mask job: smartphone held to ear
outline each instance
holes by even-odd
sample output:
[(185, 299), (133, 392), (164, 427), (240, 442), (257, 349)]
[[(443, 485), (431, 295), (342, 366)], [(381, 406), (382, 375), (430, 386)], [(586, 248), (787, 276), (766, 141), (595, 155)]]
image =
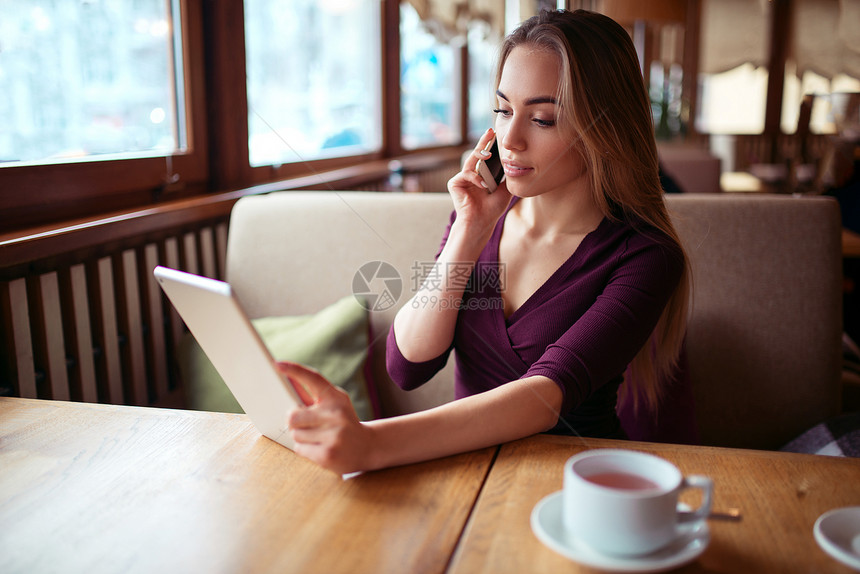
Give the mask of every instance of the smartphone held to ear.
[(490, 157), (478, 160), (475, 170), (483, 179), (490, 194), (495, 190), (504, 177), (504, 172), (499, 153), (497, 141), (494, 137), (486, 146), (485, 150), (490, 152)]

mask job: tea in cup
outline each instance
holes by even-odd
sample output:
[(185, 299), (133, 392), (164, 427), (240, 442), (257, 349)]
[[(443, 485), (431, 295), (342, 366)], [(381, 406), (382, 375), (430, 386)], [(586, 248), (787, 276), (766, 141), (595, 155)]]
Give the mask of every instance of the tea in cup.
[[(644, 555), (655, 551), (669, 544), (691, 526), (706, 518), (711, 510), (713, 483), (710, 478), (697, 475), (684, 477), (678, 468), (666, 460), (647, 453), (620, 449), (593, 449), (571, 457), (564, 466), (563, 525), (572, 537), (605, 554), (624, 556)], [(702, 489), (703, 497), (698, 509), (689, 512), (677, 509), (679, 493), (688, 488)]]

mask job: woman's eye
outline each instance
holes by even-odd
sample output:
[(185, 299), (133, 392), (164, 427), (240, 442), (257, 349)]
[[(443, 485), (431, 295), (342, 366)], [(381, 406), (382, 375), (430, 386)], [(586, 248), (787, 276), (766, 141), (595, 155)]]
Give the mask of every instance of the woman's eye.
[[(547, 128), (552, 127), (556, 125), (556, 119), (544, 119), (537, 117), (531, 119), (531, 121), (536, 125), (543, 128)], [(496, 114), (506, 118), (510, 118), (513, 114), (512, 110), (497, 108), (491, 111)]]

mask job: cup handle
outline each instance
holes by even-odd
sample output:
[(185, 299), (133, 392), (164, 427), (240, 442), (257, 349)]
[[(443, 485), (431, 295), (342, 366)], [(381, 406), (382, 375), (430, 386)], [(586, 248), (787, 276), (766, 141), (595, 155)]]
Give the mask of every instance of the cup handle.
[(712, 506), (713, 482), (710, 478), (699, 475), (691, 475), (683, 479), (680, 489), (693, 488), (697, 488), (702, 490), (703, 494), (703, 499), (698, 509), (691, 511), (680, 511), (678, 514), (679, 523), (688, 523), (705, 519), (709, 515)]

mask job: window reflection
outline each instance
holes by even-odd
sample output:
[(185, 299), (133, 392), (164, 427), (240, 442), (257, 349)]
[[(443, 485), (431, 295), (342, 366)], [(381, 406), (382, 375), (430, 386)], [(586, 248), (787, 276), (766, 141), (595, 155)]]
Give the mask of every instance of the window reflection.
[(801, 103), (806, 94), (814, 95), (812, 111), (808, 128), (813, 133), (835, 133), (837, 129), (834, 114), (836, 110), (831, 104), (831, 94), (860, 92), (860, 35), (857, 24), (860, 13), (860, 3), (812, 0), (794, 0), (792, 26), (790, 38), (792, 43), (785, 71), (781, 125), (783, 132), (792, 133), (798, 128)]
[(754, 0), (703, 0), (700, 53), (699, 102), (696, 126), (698, 132), (716, 134), (754, 134), (763, 132), (768, 78), (767, 64), (771, 5)]
[(401, 97), (402, 144), (405, 149), (459, 143), (460, 138), (459, 121), (459, 88), (456, 51), (452, 45), (441, 42), (424, 28), (416, 11), (410, 4), (404, 3), (400, 5), (401, 23), (401, 67), (400, 71)]
[(750, 64), (744, 64), (723, 73), (700, 76), (700, 100), (698, 121), (696, 127), (701, 133), (722, 134), (761, 134), (764, 128), (768, 75), (766, 67), (756, 67)]
[(245, 28), (250, 164), (254, 166), (271, 165), (370, 152), (381, 148), (380, 71), (380, 2), (375, 0), (245, 0)]
[(495, 105), (495, 97), (493, 89), (495, 68), (501, 40), (497, 35), (493, 33), (488, 23), (482, 20), (475, 20), (470, 23), (468, 34), (469, 72), (469, 131), (470, 137), (475, 138), (493, 125), (493, 117), (492, 110)]
[(167, 154), (184, 147), (174, 85), (182, 85), (181, 68), (173, 65), (182, 58), (173, 50), (182, 44), (174, 35), (174, 19), (178, 20), (178, 6), (164, 0), (142, 0), (135, 2), (83, 2), (79, 0), (32, 0), (27, 2), (4, 2), (0, 28), (0, 142), (0, 161), (6, 165), (91, 158), (108, 154), (136, 155)]
[(837, 118), (834, 114), (834, 106), (830, 104), (834, 94), (839, 98), (839, 94), (860, 92), (860, 80), (844, 74), (838, 74), (829, 79), (807, 70), (799, 78), (792, 61), (788, 61), (786, 68), (781, 124), (782, 130), (786, 133), (793, 133), (797, 130), (801, 100), (805, 94), (811, 94), (815, 96), (809, 125), (810, 133), (832, 134), (837, 132)]

